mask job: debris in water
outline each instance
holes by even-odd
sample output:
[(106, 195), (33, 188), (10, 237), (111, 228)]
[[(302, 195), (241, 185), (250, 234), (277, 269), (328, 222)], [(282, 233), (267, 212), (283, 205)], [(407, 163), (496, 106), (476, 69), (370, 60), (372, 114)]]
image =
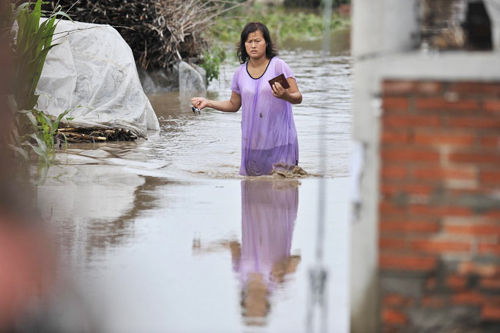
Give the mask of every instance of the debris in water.
[(129, 130), (121, 128), (100, 128), (95, 127), (91, 128), (59, 128), (55, 137), (56, 142), (61, 146), (63, 142), (74, 143), (92, 143), (97, 142), (120, 141), (135, 141), (138, 137), (136, 134)]
[(275, 175), (280, 176), (284, 178), (294, 178), (307, 176), (308, 174), (306, 171), (297, 165), (287, 165), (282, 163), (278, 163), (274, 165), (273, 164), (273, 169), (271, 173), (271, 175)]

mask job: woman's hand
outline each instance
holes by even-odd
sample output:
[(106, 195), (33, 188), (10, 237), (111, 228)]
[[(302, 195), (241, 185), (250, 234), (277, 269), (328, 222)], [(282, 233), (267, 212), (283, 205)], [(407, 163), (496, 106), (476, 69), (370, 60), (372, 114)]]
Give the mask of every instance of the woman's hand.
[(287, 90), (279, 82), (275, 82), (272, 86), (272, 94), (276, 97), (287, 101), (293, 104), (300, 104), (302, 101), (302, 95), (299, 90), (296, 81), (292, 78), (288, 78), (287, 81), (290, 86)]
[(233, 91), (230, 100), (222, 101), (216, 101), (207, 99), (203, 97), (193, 97), (191, 100), (192, 105), (200, 110), (207, 107), (221, 111), (226, 112), (237, 112), (241, 105), (241, 97)]
[(208, 106), (208, 101), (206, 98), (202, 97), (193, 97), (191, 100), (192, 105), (197, 108), (201, 110)]
[(278, 82), (275, 82), (272, 86), (272, 90), (273, 96), (278, 97), (276, 98), (286, 99), (287, 90)]

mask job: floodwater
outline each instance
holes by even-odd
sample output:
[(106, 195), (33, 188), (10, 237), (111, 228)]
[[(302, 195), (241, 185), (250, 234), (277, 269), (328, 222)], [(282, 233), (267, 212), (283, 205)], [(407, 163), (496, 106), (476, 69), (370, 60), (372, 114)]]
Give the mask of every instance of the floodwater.
[[(175, 93), (149, 96), (162, 126), (160, 133), (150, 133), (149, 139), (131, 143), (75, 145), (57, 155), (58, 164), (50, 168), (47, 180), (37, 189), (43, 215), (51, 221), (61, 256), (61, 277), (67, 290), (59, 293), (54, 318), (56, 325), (102, 332), (312, 332), (316, 331), (345, 332), (349, 331), (348, 282), (348, 222), (351, 91), (351, 57), (341, 53), (325, 57), (312, 47), (301, 49), (295, 45), (292, 49), (282, 50), (280, 55), (294, 70), (304, 103), (293, 107), (299, 139), (300, 156), (299, 165), (311, 175), (296, 179), (239, 176), (241, 114), (205, 110), (196, 116), (189, 108), (188, 98)], [(231, 58), (223, 65), (220, 80), (210, 84), (208, 94), (210, 98), (224, 99), (230, 96), (230, 80), (238, 62)], [(311, 289), (310, 271), (326, 272), (325, 289)], [(324, 231), (318, 233), (321, 199), (325, 202)], [(321, 160), (326, 162), (325, 179), (319, 178)], [(325, 187), (325, 197), (319, 195), (321, 181)], [(320, 124), (325, 124), (326, 130), (320, 134)], [(325, 150), (320, 150), (320, 140), (324, 140)]]

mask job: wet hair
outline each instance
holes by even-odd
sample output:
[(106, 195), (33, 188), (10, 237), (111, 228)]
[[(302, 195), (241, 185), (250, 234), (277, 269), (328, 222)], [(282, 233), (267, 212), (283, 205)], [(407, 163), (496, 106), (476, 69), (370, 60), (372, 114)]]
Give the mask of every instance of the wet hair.
[(248, 38), (248, 35), (258, 30), (262, 32), (264, 38), (266, 43), (266, 58), (270, 59), (278, 54), (278, 53), (273, 44), (270, 35), (268, 28), (264, 24), (260, 22), (250, 22), (246, 24), (241, 33), (241, 36), (237, 51), (238, 58), (242, 64), (249, 60), (249, 56), (247, 52), (246, 53), (245, 43)]

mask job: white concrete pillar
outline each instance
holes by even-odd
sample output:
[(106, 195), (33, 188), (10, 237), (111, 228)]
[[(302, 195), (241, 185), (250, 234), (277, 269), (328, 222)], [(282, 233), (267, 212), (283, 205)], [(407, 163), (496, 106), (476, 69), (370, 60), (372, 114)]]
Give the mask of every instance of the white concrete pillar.
[(376, 332), (379, 326), (378, 285), (378, 197), (380, 105), (379, 101), (380, 85), (377, 67), (387, 56), (416, 49), (419, 38), (417, 0), (357, 0), (352, 2), (352, 53), (354, 60), (354, 75), (353, 130), (353, 138), (362, 151), (362, 161), (360, 178), (353, 180), (355, 186), (359, 186), (360, 200), (353, 211), (353, 219), (351, 233), (351, 280), (351, 303), (350, 307), (351, 319), (351, 332)]

